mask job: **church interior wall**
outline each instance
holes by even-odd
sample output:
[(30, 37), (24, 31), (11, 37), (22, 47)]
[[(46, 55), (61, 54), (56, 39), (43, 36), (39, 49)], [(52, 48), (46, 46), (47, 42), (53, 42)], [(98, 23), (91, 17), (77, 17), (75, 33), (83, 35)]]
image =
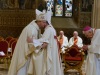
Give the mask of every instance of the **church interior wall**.
[(35, 19), (35, 12), (31, 10), (0, 10), (0, 16), (1, 14), (0, 19), (0, 36), (1, 36), (5, 37), (11, 35), (9, 36), (14, 36), (15, 37), (19, 36), (19, 35), (24, 27), (34, 19)]

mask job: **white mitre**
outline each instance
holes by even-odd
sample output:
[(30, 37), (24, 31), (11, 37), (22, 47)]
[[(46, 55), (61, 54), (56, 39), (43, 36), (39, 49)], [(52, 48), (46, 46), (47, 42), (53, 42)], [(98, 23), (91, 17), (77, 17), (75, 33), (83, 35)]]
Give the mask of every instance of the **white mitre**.
[(52, 11), (51, 8), (48, 10), (47, 9), (46, 17), (49, 24), (50, 25), (52, 25), (51, 22)]
[(44, 20), (45, 22), (47, 20), (46, 15), (46, 13), (44, 11), (42, 12), (37, 9), (36, 10), (36, 20), (40, 21)]

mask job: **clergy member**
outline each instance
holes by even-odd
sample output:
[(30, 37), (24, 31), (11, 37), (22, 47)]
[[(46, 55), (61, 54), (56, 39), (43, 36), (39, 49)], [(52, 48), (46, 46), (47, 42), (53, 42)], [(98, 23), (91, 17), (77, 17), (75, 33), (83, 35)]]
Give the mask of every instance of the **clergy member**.
[(73, 46), (74, 45), (79, 46), (77, 47), (82, 48), (83, 44), (83, 42), (81, 38), (81, 37), (78, 36), (78, 32), (76, 31), (73, 32), (73, 38), (72, 36), (69, 40), (69, 47)]
[[(37, 16), (36, 14), (36, 20), (34, 20), (24, 28), (19, 38), (15, 48), (13, 56), (11, 62), (10, 67), (8, 73), (8, 75), (28, 75), (27, 71), (28, 73), (28, 66), (30, 62), (31, 57), (35, 49), (35, 47), (31, 48), (30, 49), (30, 44), (27, 43), (27, 37), (35, 37), (33, 38), (38, 39), (38, 34), (39, 36), (38, 32), (40, 28), (44, 28), (44, 27), (46, 23), (46, 18), (44, 14), (44, 13), (41, 12), (37, 10), (36, 11)], [(32, 71), (34, 71), (34, 75), (36, 75), (35, 72), (35, 70)]]
[(58, 40), (60, 44), (61, 48), (61, 53), (65, 53), (65, 49), (67, 49), (68, 45), (68, 38), (64, 35), (64, 31), (60, 31), (59, 33)]
[(83, 46), (83, 50), (87, 50), (88, 52), (88, 53), (85, 66), (86, 75), (100, 75), (100, 29), (96, 29), (89, 27), (91, 26), (87, 26), (83, 29), (83, 33), (86, 37), (91, 39), (91, 44), (89, 45), (85, 45)]

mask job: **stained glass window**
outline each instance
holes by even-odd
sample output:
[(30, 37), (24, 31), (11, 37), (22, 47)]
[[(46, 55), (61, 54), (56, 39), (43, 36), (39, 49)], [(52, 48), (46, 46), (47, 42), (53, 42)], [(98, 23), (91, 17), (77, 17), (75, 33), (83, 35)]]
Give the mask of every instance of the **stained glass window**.
[(65, 14), (66, 18), (67, 16), (70, 17), (72, 16), (72, 0), (65, 0)]
[(52, 15), (55, 16), (59, 16), (68, 17), (72, 17), (72, 8), (73, 0), (48, 0), (47, 3), (48, 11), (51, 7), (52, 11)]
[(55, 6), (55, 16), (63, 16), (63, 1), (61, 0), (57, 0), (57, 2)]
[(54, 10), (54, 0), (48, 0), (47, 3), (47, 10), (48, 10), (52, 9), (52, 16), (54, 14), (53, 10)]

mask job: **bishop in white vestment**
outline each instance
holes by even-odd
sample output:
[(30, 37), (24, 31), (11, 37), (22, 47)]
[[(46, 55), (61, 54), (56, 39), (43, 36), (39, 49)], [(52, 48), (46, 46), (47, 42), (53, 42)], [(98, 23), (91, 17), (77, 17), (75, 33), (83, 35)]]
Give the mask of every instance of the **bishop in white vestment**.
[[(11, 62), (10, 67), (8, 73), (8, 75), (28, 75), (29, 65), (31, 61), (30, 60), (32, 55), (33, 55), (35, 49), (36, 51), (36, 48), (34, 47), (31, 48), (31, 45), (27, 43), (27, 37), (31, 37), (30, 38), (34, 36), (35, 39), (38, 39), (38, 34), (39, 28), (43, 28), (46, 23), (46, 19), (44, 14), (40, 13), (42, 14), (39, 14), (36, 16), (36, 20), (34, 20), (28, 25), (24, 28), (17, 42), (14, 52)], [(34, 71), (34, 75), (36, 75), (35, 72), (35, 70), (32, 71)]]

